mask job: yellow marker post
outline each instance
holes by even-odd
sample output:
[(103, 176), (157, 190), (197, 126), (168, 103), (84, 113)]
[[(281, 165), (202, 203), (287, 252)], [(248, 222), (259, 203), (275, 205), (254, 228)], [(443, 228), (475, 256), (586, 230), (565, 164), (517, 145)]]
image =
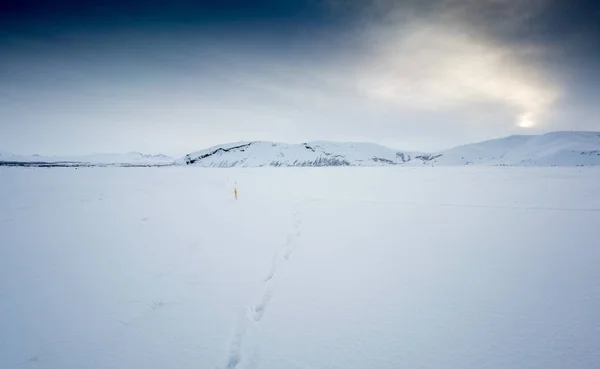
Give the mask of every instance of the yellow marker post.
[(234, 188), (234, 192), (235, 200), (238, 200), (237, 185), (237, 183), (236, 183)]

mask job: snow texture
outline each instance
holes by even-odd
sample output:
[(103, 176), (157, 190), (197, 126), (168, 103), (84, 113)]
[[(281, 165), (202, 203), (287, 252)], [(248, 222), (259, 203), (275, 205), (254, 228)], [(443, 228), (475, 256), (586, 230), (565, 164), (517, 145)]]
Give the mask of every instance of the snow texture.
[(243, 142), (221, 145), (189, 154), (175, 162), (179, 164), (188, 164), (205, 167), (244, 167), (283, 166), (300, 167), (311, 166), (315, 167), (326, 166), (430, 166), (453, 165), (522, 166), (573, 166), (600, 165), (600, 132), (554, 132), (538, 136), (513, 136), (466, 145), (435, 153), (408, 152), (395, 150), (371, 143), (310, 142), (299, 144), (290, 144), (267, 142)]
[[(366, 368), (497, 369), (503, 368), (578, 369), (597, 367), (600, 360), (600, 247), (600, 168), (273, 168), (217, 170), (175, 166), (162, 168), (0, 168), (0, 368), (18, 369), (191, 368), (230, 369), (327, 368), (362, 369)], [(234, 185), (240, 200), (233, 199)]]

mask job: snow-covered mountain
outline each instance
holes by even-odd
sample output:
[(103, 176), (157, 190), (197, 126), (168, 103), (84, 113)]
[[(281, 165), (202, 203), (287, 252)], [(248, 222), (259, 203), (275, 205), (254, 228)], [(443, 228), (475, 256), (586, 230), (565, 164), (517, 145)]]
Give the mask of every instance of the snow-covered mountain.
[(586, 132), (565, 131), (561, 132), (553, 132), (541, 135), (518, 135), (461, 146), (440, 152), (441, 156), (431, 161), (432, 165), (495, 165), (518, 166), (567, 166), (590, 165), (600, 165), (600, 132)]
[(78, 166), (82, 165), (99, 166), (105, 165), (120, 166), (118, 165), (128, 166), (165, 165), (173, 163), (174, 159), (161, 154), (155, 155), (144, 154), (137, 152), (131, 152), (123, 154), (106, 153), (100, 154), (94, 154), (79, 156), (52, 156), (30, 155), (19, 155), (6, 152), (0, 152), (0, 163), (6, 165), (37, 165), (60, 166)]
[(422, 162), (429, 159), (428, 155), (415, 152), (407, 152), (394, 150), (377, 144), (369, 143), (343, 143), (318, 141), (299, 144), (290, 144), (258, 141), (260, 142), (240, 142), (216, 146), (186, 155), (185, 157), (175, 162), (179, 164), (191, 164), (204, 167), (244, 167), (283, 166), (302, 167), (313, 166), (317, 167), (324, 166), (380, 166), (399, 165), (414, 161)]
[(334, 166), (443, 166), (470, 165), (501, 166), (575, 166), (600, 165), (600, 132), (563, 131), (537, 135), (518, 135), (459, 146), (451, 149), (430, 153), (396, 150), (372, 143), (316, 141), (298, 144), (292, 144), (258, 141), (223, 144), (189, 154), (175, 161), (170, 157), (163, 155), (147, 155), (137, 152), (122, 154), (97, 154), (81, 156), (63, 156), (17, 155), (6, 152), (0, 152), (0, 165), (35, 166), (159, 166), (175, 164), (205, 167), (262, 167), (266, 166), (311, 167)]
[(518, 135), (471, 144), (433, 153), (411, 152), (396, 150), (372, 143), (342, 143), (321, 141), (298, 144), (291, 144), (268, 142), (242, 142), (220, 145), (189, 154), (175, 163), (208, 167), (252, 167), (275, 166), (393, 166), (397, 165), (412, 166), (472, 165), (511, 166), (555, 166), (600, 165), (600, 132), (554, 132), (543, 135)]

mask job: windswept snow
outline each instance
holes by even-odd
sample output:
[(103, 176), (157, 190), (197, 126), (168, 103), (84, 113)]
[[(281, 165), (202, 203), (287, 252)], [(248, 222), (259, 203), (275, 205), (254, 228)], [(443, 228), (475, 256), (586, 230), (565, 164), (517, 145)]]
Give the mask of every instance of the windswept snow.
[[(0, 368), (20, 369), (189, 368), (233, 369), (324, 368), (459, 368), (463, 369), (498, 368), (580, 369), (596, 367), (600, 359), (600, 247), (600, 169), (590, 168), (276, 168), (220, 170), (169, 167), (161, 168), (87, 168), (75, 169), (0, 168)], [(240, 200), (233, 199), (234, 185)]]
[(466, 145), (435, 153), (410, 152), (390, 149), (380, 145), (369, 143), (310, 142), (299, 144), (290, 144), (267, 142), (243, 142), (221, 145), (189, 154), (177, 161), (178, 164), (189, 164), (204, 167), (212, 167), (315, 166), (433, 166), (452, 165), (523, 166), (573, 166), (600, 165), (600, 132), (553, 132), (544, 135), (534, 136), (513, 136)]

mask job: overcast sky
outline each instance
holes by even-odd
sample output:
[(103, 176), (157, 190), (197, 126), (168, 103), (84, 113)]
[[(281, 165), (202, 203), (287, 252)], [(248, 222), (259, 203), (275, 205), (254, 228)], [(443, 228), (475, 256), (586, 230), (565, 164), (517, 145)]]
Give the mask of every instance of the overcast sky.
[(370, 141), (405, 150), (437, 150), (469, 142), (514, 134), (534, 134), (558, 130), (600, 130), (600, 7), (595, 1), (529, 0), (363, 0), (281, 1), (89, 0), (10, 0), (0, 3), (0, 150), (25, 154), (72, 154), (137, 151), (178, 155), (225, 142), (252, 140), (299, 142), (313, 140)]

